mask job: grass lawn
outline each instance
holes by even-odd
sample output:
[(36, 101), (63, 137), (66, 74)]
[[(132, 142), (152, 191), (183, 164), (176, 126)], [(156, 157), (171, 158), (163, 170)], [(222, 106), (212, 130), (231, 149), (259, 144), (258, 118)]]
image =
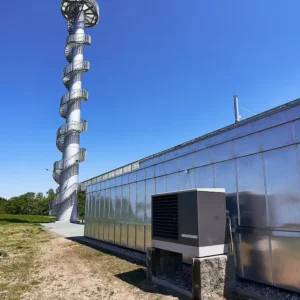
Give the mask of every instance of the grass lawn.
[(51, 238), (50, 233), (40, 225), (30, 223), (31, 221), (36, 222), (43, 220), (44, 217), (36, 216), (22, 216), (0, 215), (0, 300), (20, 299), (21, 295), (31, 290), (35, 283), (29, 275), (38, 249), (38, 245), (48, 242)]
[[(80, 300), (84, 299), (95, 300), (172, 300), (185, 299), (184, 297), (180, 297), (173, 292), (149, 282), (146, 278), (145, 267), (131, 260), (124, 259), (107, 252), (94, 249), (73, 241), (51, 232), (47, 228), (33, 222), (43, 222), (54, 217), (4, 215), (0, 215), (0, 300), (62, 300), (67, 299)], [(235, 300), (248, 300), (248, 298), (239, 298)]]
[(160, 300), (179, 299), (168, 295), (166, 292), (160, 293), (165, 290), (150, 283), (146, 280), (146, 274), (143, 267), (134, 263), (119, 258), (104, 252), (99, 251), (77, 243), (55, 234), (42, 226), (32, 222), (43, 222), (54, 218), (35, 216), (0, 215), (0, 300), (54, 300), (71, 299), (78, 300), (83, 299), (96, 300), (100, 299), (115, 300), (139, 300), (143, 299)]
[(29, 215), (16, 215), (4, 214), (0, 214), (0, 224), (15, 223), (46, 223), (55, 222), (56, 218), (55, 216), (49, 216)]

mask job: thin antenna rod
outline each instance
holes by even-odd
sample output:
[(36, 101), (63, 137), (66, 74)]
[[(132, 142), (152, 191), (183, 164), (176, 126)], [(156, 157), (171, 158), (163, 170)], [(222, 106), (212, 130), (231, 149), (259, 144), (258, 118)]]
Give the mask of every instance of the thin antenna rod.
[(239, 122), (241, 119), (241, 117), (239, 113), (238, 98), (238, 96), (236, 95), (232, 96), (234, 97), (234, 107), (235, 119), (235, 123)]
[(255, 115), (255, 113), (239, 105), (239, 109), (240, 108), (244, 110), (253, 115)]

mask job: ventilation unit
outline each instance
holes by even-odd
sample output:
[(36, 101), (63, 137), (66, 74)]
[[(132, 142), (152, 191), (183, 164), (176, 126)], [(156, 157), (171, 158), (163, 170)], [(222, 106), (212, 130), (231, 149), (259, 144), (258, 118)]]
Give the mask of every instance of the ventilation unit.
[(152, 196), (152, 247), (170, 251), (180, 253), (194, 257), (201, 257), (224, 254), (228, 252), (228, 246), (226, 240), (226, 214), (225, 189), (196, 189), (192, 190), (185, 190), (176, 192), (157, 194)]

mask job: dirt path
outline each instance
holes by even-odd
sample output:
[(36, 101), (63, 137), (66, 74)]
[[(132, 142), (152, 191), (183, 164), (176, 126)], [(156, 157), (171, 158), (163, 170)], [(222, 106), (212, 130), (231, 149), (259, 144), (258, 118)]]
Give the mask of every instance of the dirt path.
[[(157, 287), (146, 281), (144, 270), (140, 266), (118, 258), (76, 243), (59, 236), (52, 234), (53, 238), (49, 242), (42, 244), (34, 261), (31, 272), (32, 279), (35, 283), (34, 288), (28, 293), (21, 298), (25, 300), (75, 299), (107, 299), (111, 300), (118, 299), (126, 300), (145, 299), (179, 299), (175, 296), (164, 295), (160, 293), (168, 294), (168, 290)], [(135, 283), (138, 287), (134, 286)]]
[[(141, 300), (145, 299), (158, 300), (185, 299), (184, 297), (180, 297), (170, 290), (157, 286), (146, 280), (145, 268), (137, 264), (110, 254), (96, 250), (65, 238), (50, 231), (44, 227), (31, 224), (19, 224), (9, 223), (0, 225), (0, 300), (60, 300), (64, 299), (81, 300)], [(247, 300), (247, 298), (237, 297), (236, 300)]]

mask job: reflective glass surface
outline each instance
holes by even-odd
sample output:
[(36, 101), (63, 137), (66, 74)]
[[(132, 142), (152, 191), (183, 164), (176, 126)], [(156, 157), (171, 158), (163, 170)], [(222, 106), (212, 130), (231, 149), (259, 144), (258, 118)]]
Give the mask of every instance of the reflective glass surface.
[(140, 251), (145, 251), (144, 242), (145, 237), (144, 234), (144, 226), (142, 225), (137, 225), (136, 228), (136, 249)]
[(292, 123), (290, 123), (279, 126), (263, 131), (260, 133), (262, 149), (263, 151), (275, 148), (289, 145), (293, 143), (294, 143), (293, 132), (293, 128)]
[(300, 229), (300, 215), (299, 211), (300, 203), (300, 183), (296, 145), (274, 150), (263, 153), (265, 165), (268, 201), (269, 218), (270, 226), (273, 227), (289, 229), (293, 228), (296, 229)]
[(188, 173), (185, 173), (185, 171), (180, 172), (180, 190), (191, 189), (195, 188), (195, 170), (193, 169), (189, 170), (188, 169)]
[(110, 207), (110, 189), (106, 189), (105, 192), (105, 219), (108, 219), (109, 215)]
[(239, 157), (251, 154), (257, 153), (260, 151), (259, 140), (259, 135), (257, 134), (253, 134), (238, 139), (233, 141), (234, 151), (234, 153), (235, 157)]
[(284, 121), (288, 121), (296, 119), (299, 119), (300, 117), (300, 105), (296, 105), (298, 106), (295, 106), (286, 110), (282, 111), (282, 116)]
[(194, 144), (189, 144), (191, 145), (187, 145), (179, 149), (179, 155), (182, 155), (192, 152), (194, 147)]
[(153, 179), (148, 179), (150, 180), (146, 180), (146, 210), (145, 221), (146, 223), (150, 223), (151, 221), (151, 196), (155, 194), (155, 180)]
[(111, 178), (110, 181), (110, 187), (114, 187), (115, 185), (115, 178)]
[(299, 274), (300, 266), (300, 251), (297, 250), (300, 249), (300, 238), (280, 237), (275, 237), (275, 236), (271, 238), (272, 257), (274, 280), (275, 284), (283, 288), (290, 287), (294, 287), (295, 291), (300, 292), (300, 278)]
[(189, 154), (184, 156), (183, 156), (179, 158), (179, 168), (180, 170), (184, 170), (188, 169), (193, 168), (193, 154)]
[(162, 177), (157, 177), (155, 178), (155, 182), (156, 188), (155, 193), (161, 193), (166, 192), (166, 176), (160, 176)]
[(146, 179), (145, 178), (145, 169), (140, 169), (142, 170), (138, 170), (137, 173), (137, 179), (138, 181)]
[(213, 167), (212, 165), (208, 165), (206, 166), (205, 166), (198, 168), (195, 169), (195, 177), (196, 182), (195, 187), (198, 188), (213, 188), (214, 186), (213, 171)]
[(136, 219), (136, 192), (137, 194), (136, 187), (136, 183), (131, 183), (129, 186), (130, 190), (129, 211), (129, 220), (131, 221), (135, 221)]
[(121, 218), (121, 203), (122, 199), (121, 190), (121, 186), (117, 186), (119, 187), (116, 187), (115, 192), (116, 205), (115, 214), (115, 218), (116, 220), (120, 220)]
[(262, 154), (256, 154), (249, 156), (237, 159), (238, 180), (239, 198), (240, 224), (241, 226), (250, 227), (267, 227), (267, 212), (265, 192), (265, 187)]
[(165, 166), (166, 174), (168, 174), (176, 172), (179, 170), (178, 161), (178, 159), (172, 159), (174, 160), (170, 160), (165, 162)]
[(100, 193), (100, 219), (104, 219), (105, 215), (105, 190), (101, 190)]
[(115, 211), (116, 205), (115, 192), (116, 188), (111, 188), (110, 199), (110, 207), (109, 218), (112, 220), (116, 219), (115, 218)]
[(167, 192), (174, 191), (180, 190), (179, 189), (179, 173), (174, 173), (166, 176), (167, 184)]
[(121, 225), (119, 224), (115, 224), (115, 243), (119, 245), (121, 244)]
[(121, 220), (127, 221), (129, 216), (129, 186), (127, 185), (123, 185), (122, 188), (122, 209)]
[(128, 227), (128, 247), (133, 248), (131, 249), (135, 249), (136, 245), (135, 242), (136, 238), (136, 234), (135, 225), (131, 224), (129, 224)]
[(146, 204), (145, 185), (145, 181), (139, 181), (137, 184), (137, 199), (136, 214), (136, 218), (138, 222), (144, 222), (145, 216)]
[(127, 184), (128, 184), (128, 174), (124, 174), (123, 176), (122, 174), (122, 185)]
[(166, 164), (162, 163), (158, 165), (155, 165), (155, 176), (157, 176), (155, 177), (160, 176), (165, 174), (165, 165)]
[(129, 183), (135, 182), (136, 180), (136, 172), (133, 172), (129, 173)]
[(110, 180), (108, 179), (106, 180), (105, 181), (105, 189), (108, 189), (110, 186)]
[(122, 181), (121, 178), (122, 180), (122, 176), (118, 176), (117, 178), (116, 176), (116, 186), (117, 186), (121, 185)]
[(125, 247), (127, 247), (127, 224), (121, 224), (121, 245)]
[(146, 174), (145, 175), (147, 179), (155, 177), (154, 176), (154, 166), (152, 166), (145, 169), (145, 171)]
[(270, 251), (270, 245), (268, 236), (260, 236), (252, 234), (244, 233), (240, 235), (242, 243), (241, 242), (242, 263), (244, 275), (245, 279), (250, 279), (270, 284), (272, 284), (272, 271)]
[(227, 162), (218, 163), (214, 165), (215, 180), (215, 188), (225, 188), (226, 192), (226, 204), (227, 210), (229, 210), (231, 214), (232, 220), (234, 226), (237, 224), (238, 220), (237, 196), (237, 187), (236, 178), (235, 163), (232, 159), (231, 161), (225, 161)]
[(233, 147), (232, 142), (228, 142), (226, 143), (217, 145), (213, 147), (212, 148), (212, 156), (213, 162), (217, 162), (226, 160), (234, 158), (233, 157)]
[(97, 191), (95, 197), (96, 206), (95, 217), (98, 218), (99, 218), (100, 214), (99, 216), (100, 212), (100, 193), (101, 192)]
[(194, 153), (194, 166), (196, 167), (210, 164), (211, 162), (211, 149), (209, 148), (210, 149), (205, 149)]

